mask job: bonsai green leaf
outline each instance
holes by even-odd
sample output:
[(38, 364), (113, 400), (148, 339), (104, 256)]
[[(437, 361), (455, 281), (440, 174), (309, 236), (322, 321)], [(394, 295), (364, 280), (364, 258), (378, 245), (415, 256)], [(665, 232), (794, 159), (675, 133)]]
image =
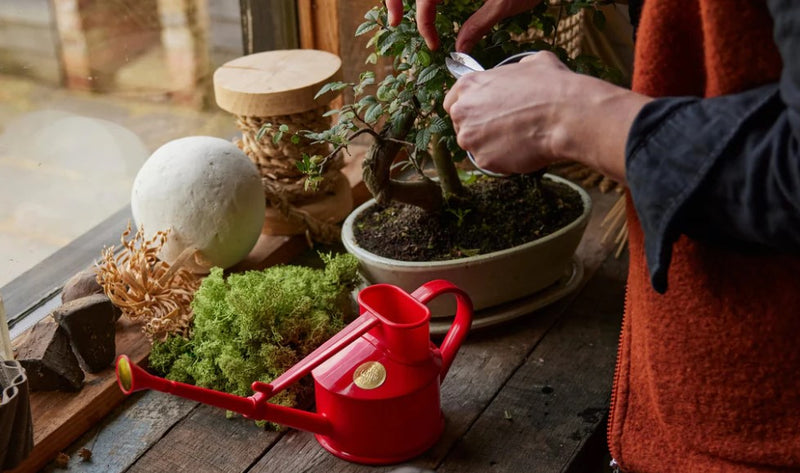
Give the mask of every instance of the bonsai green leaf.
[(256, 135), (256, 140), (259, 141), (263, 138), (264, 134), (271, 129), (272, 126), (271, 123), (266, 123), (261, 126), (261, 127)]
[(448, 129), (449, 125), (448, 121), (443, 118), (439, 116), (432, 117), (432, 119), (428, 128), (431, 133), (436, 134), (440, 134)]
[(364, 120), (369, 124), (375, 123), (379, 119), (383, 112), (382, 104), (377, 103), (370, 106), (367, 110), (365, 114)]
[(370, 95), (366, 95), (359, 100), (357, 104), (357, 109), (355, 110), (359, 113), (366, 107), (368, 107), (378, 103), (377, 97)]
[[(338, 114), (337, 122), (328, 130), (317, 133), (299, 132), (304, 138), (333, 145), (333, 154), (349, 144), (351, 137), (372, 135), (376, 140), (369, 154), (375, 157), (365, 169), (364, 177), (368, 187), (376, 196), (386, 196), (422, 207), (429, 211), (436, 210), (446, 199), (466, 197), (453, 163), (464, 158), (465, 152), (458, 147), (452, 124), (442, 106), (445, 95), (455, 81), (443, 66), (447, 54), (454, 50), (457, 34), (464, 22), (483, 4), (483, 0), (443, 0), (438, 2), (435, 23), (440, 39), (440, 47), (435, 51), (429, 50), (416, 28), (416, 1), (405, 0), (403, 17), (397, 26), (388, 26), (385, 2), (380, 2), (364, 14), (365, 21), (356, 28), (356, 35), (368, 35), (366, 64), (378, 64), (378, 55), (391, 58), (393, 73), (377, 79), (373, 71), (362, 72), (357, 83), (333, 82), (322, 87), (317, 96), (352, 86), (351, 102), (329, 114)], [(592, 20), (599, 26), (606, 21), (597, 7), (612, 0), (571, 0), (560, 3), (544, 0), (530, 10), (503, 20), (496, 25), (474, 47), (471, 54), (488, 68), (513, 54), (533, 49), (552, 51), (571, 68), (580, 72), (607, 78), (614, 77), (612, 69), (588, 60), (569, 58), (565, 49), (556, 43), (559, 23), (568, 15), (591, 8)], [(430, 156), (440, 178), (441, 198), (411, 196), (412, 192), (397, 192), (384, 186), (398, 186), (397, 181), (380, 177), (385, 169), (391, 168), (385, 161), (395, 159), (398, 152), (404, 148), (416, 165), (425, 156)], [(316, 185), (321, 177), (315, 167), (302, 163), (306, 177), (305, 185)], [(281, 140), (283, 131), (264, 128), (262, 134), (269, 132), (275, 141)], [(526, 39), (533, 28), (539, 30), (532, 41)], [(426, 193), (431, 194), (432, 186), (427, 188)], [(291, 136), (294, 143), (297, 131)]]
[(417, 61), (420, 67), (428, 67), (431, 63), (431, 57), (430, 53), (425, 50), (420, 50), (417, 54)]
[(433, 79), (441, 70), (440, 66), (436, 65), (430, 65), (424, 69), (419, 75), (417, 79), (417, 84), (421, 85)]
[(377, 89), (376, 94), (377, 99), (383, 102), (389, 102), (399, 95), (397, 88), (392, 83), (388, 84), (385, 82)]
[(322, 95), (330, 91), (337, 91), (343, 89), (350, 84), (343, 82), (331, 82), (324, 85), (317, 93), (314, 98), (317, 99)]
[(372, 71), (364, 71), (366, 72), (362, 72), (359, 76), (359, 79), (360, 85), (364, 86), (373, 84), (375, 81), (375, 73)]
[(425, 128), (418, 130), (415, 141), (415, 148), (422, 150), (426, 150), (430, 141), (432, 136), (432, 131), (428, 128)]
[(383, 55), (389, 55), (389, 53), (395, 51), (398, 47), (401, 51), (403, 47), (403, 42), (398, 41), (402, 35), (400, 31), (396, 30), (391, 32), (387, 35), (381, 35), (378, 39), (376, 45), (378, 50), (378, 54)]
[(379, 18), (379, 7), (373, 7), (372, 9), (368, 10), (364, 16), (365, 19), (370, 21), (373, 22), (377, 22)]
[(368, 21), (363, 23), (357, 28), (355, 32), (355, 36), (359, 36), (371, 31), (379, 26), (376, 22), (372, 21)]

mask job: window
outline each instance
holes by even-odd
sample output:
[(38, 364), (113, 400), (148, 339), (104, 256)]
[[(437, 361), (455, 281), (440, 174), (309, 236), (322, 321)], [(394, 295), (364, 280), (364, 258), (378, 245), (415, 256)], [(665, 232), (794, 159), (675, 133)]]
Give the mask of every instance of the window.
[(67, 278), (99, 257), (99, 248), (116, 243), (130, 216), (128, 207), (131, 185), (140, 166), (156, 148), (173, 139), (193, 135), (208, 135), (229, 139), (237, 134), (234, 118), (214, 105), (211, 76), (218, 66), (249, 51), (294, 47), (298, 44), (297, 16), (293, 2), (270, 0), (3, 0), (0, 4), (0, 286), (15, 334), (25, 327), (17, 322), (49, 299)]

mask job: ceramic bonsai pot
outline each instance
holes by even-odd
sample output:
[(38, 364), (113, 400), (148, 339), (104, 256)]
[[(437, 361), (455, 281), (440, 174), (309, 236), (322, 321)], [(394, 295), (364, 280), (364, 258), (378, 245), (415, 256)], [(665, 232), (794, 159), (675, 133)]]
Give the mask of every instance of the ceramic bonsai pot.
[[(545, 174), (550, 180), (567, 185), (581, 196), (583, 211), (579, 217), (557, 231), (536, 240), (511, 248), (486, 254), (452, 260), (423, 262), (401, 261), (380, 256), (363, 249), (354, 239), (353, 224), (364, 210), (375, 204), (375, 200), (370, 200), (354, 210), (343, 223), (342, 240), (346, 250), (359, 260), (361, 273), (368, 283), (390, 283), (410, 292), (429, 280), (446, 279), (466, 291), (471, 298), (476, 311), (492, 307), (537, 293), (560, 280), (572, 263), (572, 257), (583, 235), (591, 210), (591, 199), (584, 189), (570, 181), (554, 175)], [(455, 302), (446, 297), (428, 304), (434, 317), (449, 317), (455, 313)]]

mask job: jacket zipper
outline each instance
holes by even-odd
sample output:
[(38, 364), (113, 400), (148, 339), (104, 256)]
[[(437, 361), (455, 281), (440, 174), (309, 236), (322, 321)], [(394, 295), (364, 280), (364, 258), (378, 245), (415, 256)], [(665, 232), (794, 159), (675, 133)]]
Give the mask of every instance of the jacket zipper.
[[(621, 359), (623, 347), (623, 338), (625, 329), (629, 303), (629, 286), (626, 280), (624, 299), (624, 304), (617, 350), (617, 355), (615, 363), (615, 368), (610, 399), (609, 410), (609, 417), (607, 427), (607, 441), (610, 451), (613, 438), (613, 417), (615, 410), (615, 405), (617, 401), (617, 390), (619, 386), (619, 382), (621, 366)], [(620, 473), (621, 471), (618, 460), (612, 457), (611, 461), (609, 465), (614, 473)]]

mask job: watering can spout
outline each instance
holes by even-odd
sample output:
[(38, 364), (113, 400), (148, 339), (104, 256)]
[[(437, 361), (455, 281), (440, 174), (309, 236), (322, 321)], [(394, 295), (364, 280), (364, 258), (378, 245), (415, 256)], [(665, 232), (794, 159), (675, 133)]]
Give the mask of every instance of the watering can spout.
[[(318, 414), (269, 403), (267, 401), (272, 393), (270, 389), (264, 389), (247, 398), (171, 380), (152, 375), (140, 367), (132, 363), (128, 356), (121, 355), (117, 358), (116, 369), (118, 386), (126, 394), (149, 389), (171, 394), (238, 413), (255, 420), (265, 420), (321, 435), (329, 435), (332, 431), (330, 423), (325, 416)], [(257, 385), (269, 386), (261, 383)]]
[[(469, 330), (472, 318), (472, 305), (466, 293), (448, 281), (437, 280), (426, 283), (410, 294), (400, 287), (384, 284), (368, 286), (359, 292), (360, 315), (345, 327), (271, 382), (253, 381), (253, 396), (242, 397), (153, 376), (134, 364), (123, 354), (117, 360), (116, 372), (120, 389), (126, 394), (145, 389), (153, 389), (243, 414), (247, 418), (268, 421), (315, 433), (320, 445), (335, 455), (350, 461), (369, 464), (399, 463), (420, 454), (432, 446), (441, 435), (445, 423), (440, 404), (440, 386)], [(446, 292), (456, 297), (457, 310), (451, 327), (438, 347), (430, 339), (430, 311), (424, 304)], [(309, 374), (314, 380), (316, 413), (268, 403), (269, 399), (296, 383)]]

